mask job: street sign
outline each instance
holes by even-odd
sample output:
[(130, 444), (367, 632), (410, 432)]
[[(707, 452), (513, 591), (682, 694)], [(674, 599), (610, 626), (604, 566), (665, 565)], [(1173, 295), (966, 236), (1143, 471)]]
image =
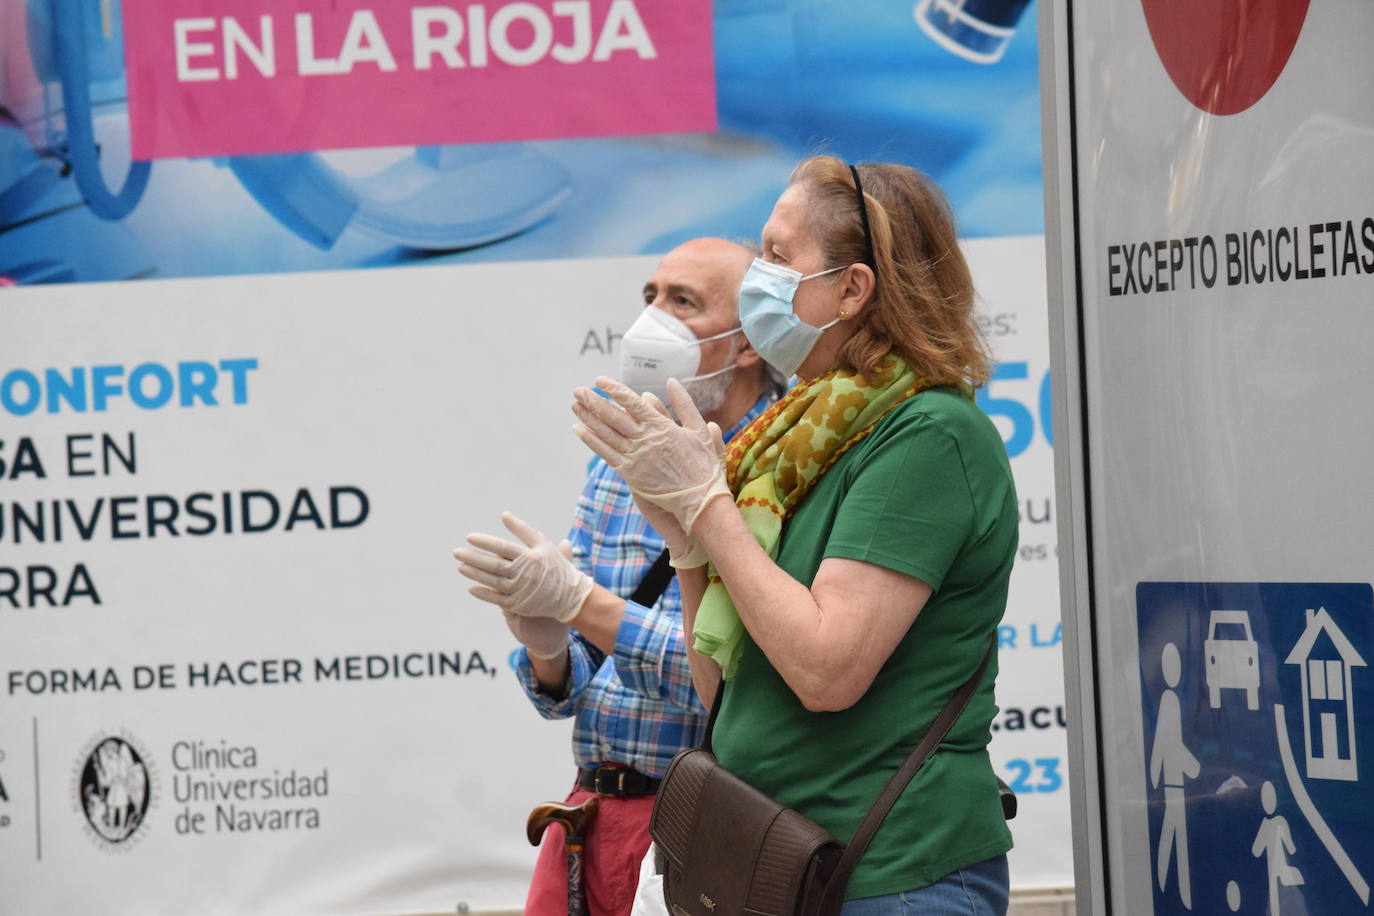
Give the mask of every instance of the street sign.
[(1350, 913), (1367, 907), (1374, 870), (1374, 735), (1374, 675), (1366, 661), (1374, 658), (1374, 592), (1368, 584), (1187, 583), (1144, 582), (1136, 590), (1147, 805), (1156, 914), (1269, 912), (1327, 913)]

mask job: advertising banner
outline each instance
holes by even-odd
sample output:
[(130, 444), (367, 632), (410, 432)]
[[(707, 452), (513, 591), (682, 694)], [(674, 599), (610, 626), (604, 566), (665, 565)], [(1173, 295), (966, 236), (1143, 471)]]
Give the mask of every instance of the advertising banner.
[[(283, 5), (272, 0), (187, 3), (171, 1), (131, 3), (125, 20), (127, 57), (140, 63), (128, 70), (132, 154), (136, 159), (291, 152), (336, 148), (704, 131), (716, 127), (709, 0), (637, 4), (635, 0), (565, 0), (450, 6), (356, 3), (343, 5), (327, 0)], [(424, 98), (423, 105), (395, 105), (396, 97)]]
[(1069, 664), (1082, 696), (1082, 725), (1070, 749), (1084, 764), (1074, 789), (1081, 907), (1112, 913), (1358, 913), (1368, 911), (1374, 866), (1374, 780), (1369, 765), (1374, 696), (1369, 678), (1374, 486), (1364, 460), (1374, 445), (1374, 415), (1366, 400), (1374, 378), (1367, 352), (1374, 329), (1374, 187), (1367, 174), (1374, 148), (1374, 62), (1367, 50), (1374, 12), (1368, 3), (1238, 2), (1201, 5), (1156, 0), (1069, 4), (1068, 17), (1054, 17), (1059, 69), (1055, 180), (1063, 183), (1050, 263), (1065, 265), (1064, 283), (1050, 291), (1064, 335), (1055, 342), (1075, 415), (1060, 446), (1061, 497), (1074, 503), (1074, 617)]
[(1062, 629), (1059, 610), (1057, 515), (1052, 446), (1051, 383), (1047, 341), (1043, 242), (1036, 238), (969, 240), (963, 244), (979, 290), (981, 318), (998, 361), (989, 384), (977, 392), (977, 401), (1002, 431), (1016, 482), (1020, 516), (1018, 553), (1012, 571), (1007, 612), (999, 629), (998, 717), (993, 722), (992, 758), (1000, 776), (1017, 793), (1019, 814), (1010, 824), (1016, 845), (1010, 854), (1013, 888), (1064, 888), (1073, 886), (1067, 768), (1064, 753), (1068, 721), (1062, 677)]
[[(566, 794), (573, 776), (567, 723), (543, 722), (522, 695), (507, 662), (515, 643), (496, 612), (468, 596), (448, 551), (510, 509), (550, 535), (567, 530), (589, 453), (569, 432), (571, 388), (618, 369), (618, 341), (640, 309), (639, 290), (664, 251), (695, 235), (755, 239), (795, 161), (816, 151), (925, 169), (950, 193), (980, 295), (979, 310), (1000, 367), (979, 402), (1003, 431), (1021, 492), (1022, 544), (1004, 628), (993, 762), (1022, 798), (1011, 869), (1016, 887), (1070, 884), (1043, 284), (1035, 24), (1017, 1), (981, 18), (938, 2), (494, 3), (76, 3), (0, 1), (0, 278), (0, 438), (0, 913), (436, 913), (519, 909), (534, 856), (523, 830), (531, 806)], [(475, 103), (496, 114), (470, 119), (454, 113)]]
[[(2, 0), (0, 15), (0, 276), (16, 284), (268, 273), (426, 263), (462, 263), (659, 253), (692, 236), (756, 237), (793, 164), (804, 155), (825, 151), (853, 160), (913, 162), (937, 179), (954, 202), (965, 238), (1042, 234), (1035, 27), (1023, 0), (985, 0), (981, 18), (939, 2), (720, 0), (716, 3), (580, 0), (553, 3), (314, 3), (298, 0), (255, 3)], [(347, 72), (299, 73), (297, 23), (308, 23), (314, 57), (339, 63), (345, 46), (380, 49), (384, 39), (396, 70), (359, 56)], [(624, 49), (610, 36), (608, 58), (563, 63), (561, 48), (600, 39), (610, 25), (612, 36), (642, 34), (655, 51)], [(418, 15), (436, 35), (452, 36), (465, 67), (450, 66), (441, 42), (417, 70), (411, 21)], [(487, 20), (488, 52), (483, 67), (473, 66), (470, 19)], [(217, 71), (218, 79), (175, 80), (178, 46), (190, 71)], [(489, 38), (499, 17), (509, 37), (509, 60), (496, 54)], [(530, 63), (518, 56), (536, 41), (548, 54)], [(270, 40), (276, 76), (262, 75)], [(480, 118), (455, 108), (480, 99)], [(153, 148), (130, 150), (145, 131)]]

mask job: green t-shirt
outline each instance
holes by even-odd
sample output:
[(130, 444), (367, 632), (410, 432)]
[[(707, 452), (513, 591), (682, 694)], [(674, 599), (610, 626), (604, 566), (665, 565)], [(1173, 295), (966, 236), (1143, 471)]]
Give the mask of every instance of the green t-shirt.
[[(840, 557), (868, 562), (918, 578), (934, 592), (864, 696), (850, 709), (827, 713), (808, 712), (752, 640), (746, 637), (741, 666), (727, 687), (712, 742), (719, 761), (739, 777), (848, 841), (886, 783), (954, 691), (971, 675), (993, 639), (1004, 609), (1018, 534), (1015, 488), (1007, 456), (997, 428), (980, 409), (953, 389), (939, 388), (920, 393), (899, 405), (826, 473), (783, 529), (777, 563), (798, 581), (810, 585), (823, 558)], [(993, 686), (996, 656), (967, 709), (894, 806), (852, 876), (845, 899), (891, 894), (926, 886), (954, 870), (1002, 854), (1012, 847), (986, 748), (995, 711)]]

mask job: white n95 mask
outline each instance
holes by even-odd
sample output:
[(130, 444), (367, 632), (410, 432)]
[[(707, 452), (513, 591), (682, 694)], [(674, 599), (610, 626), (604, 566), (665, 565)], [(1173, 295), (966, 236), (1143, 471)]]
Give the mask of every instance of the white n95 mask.
[(742, 280), (739, 295), (739, 312), (742, 328), (748, 340), (763, 359), (785, 377), (792, 376), (815, 345), (822, 332), (840, 321), (840, 317), (818, 328), (805, 323), (793, 312), (793, 298), (798, 285), (805, 280), (842, 270), (844, 265), (805, 276), (793, 269), (756, 258)]
[(721, 375), (733, 369), (733, 361), (713, 372), (699, 375), (701, 344), (733, 335), (742, 329), (736, 328), (705, 338), (698, 338), (684, 322), (660, 308), (648, 305), (620, 339), (620, 382), (640, 393), (654, 393), (664, 404), (668, 402), (666, 383), (669, 378), (676, 378), (685, 385)]

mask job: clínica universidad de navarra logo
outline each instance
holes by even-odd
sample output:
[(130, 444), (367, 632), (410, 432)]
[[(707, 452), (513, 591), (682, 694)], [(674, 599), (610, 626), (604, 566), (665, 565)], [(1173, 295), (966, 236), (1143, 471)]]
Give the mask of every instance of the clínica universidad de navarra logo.
[(76, 765), (75, 790), (77, 807), (84, 817), (88, 833), (99, 846), (111, 851), (121, 851), (129, 847), (143, 832), (155, 796), (155, 777), (148, 755), (131, 735), (123, 733), (119, 735), (100, 735), (81, 751)]

